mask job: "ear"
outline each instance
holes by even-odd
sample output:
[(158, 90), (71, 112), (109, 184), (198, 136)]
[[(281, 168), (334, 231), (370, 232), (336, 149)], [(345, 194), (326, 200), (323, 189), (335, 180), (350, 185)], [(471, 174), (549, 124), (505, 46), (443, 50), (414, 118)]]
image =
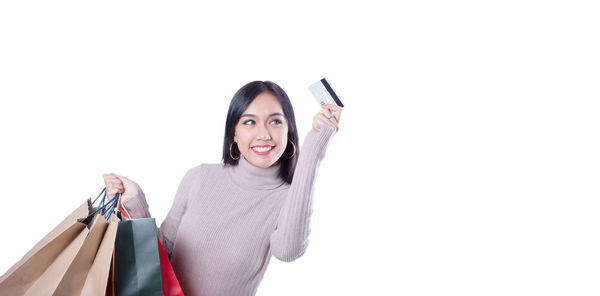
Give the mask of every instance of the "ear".
[(234, 142), (238, 142), (238, 138), (234, 135), (234, 139), (233, 137)]

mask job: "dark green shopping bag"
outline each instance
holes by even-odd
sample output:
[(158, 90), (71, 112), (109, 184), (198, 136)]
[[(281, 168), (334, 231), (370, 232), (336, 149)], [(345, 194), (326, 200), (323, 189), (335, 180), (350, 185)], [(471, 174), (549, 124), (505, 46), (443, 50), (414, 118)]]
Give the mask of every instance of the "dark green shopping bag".
[(127, 220), (119, 222), (115, 244), (114, 287), (116, 296), (141, 295), (153, 295), (162, 296), (161, 272), (157, 240), (156, 226), (154, 217), (153, 218), (141, 219)]

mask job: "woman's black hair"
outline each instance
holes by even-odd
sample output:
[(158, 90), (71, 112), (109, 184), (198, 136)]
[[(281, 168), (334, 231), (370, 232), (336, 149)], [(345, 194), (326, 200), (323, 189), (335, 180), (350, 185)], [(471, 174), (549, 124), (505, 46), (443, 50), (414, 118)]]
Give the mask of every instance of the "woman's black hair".
[[(253, 81), (240, 88), (234, 95), (230, 103), (228, 112), (226, 122), (223, 146), (223, 163), (231, 165), (238, 165), (239, 158), (235, 159), (231, 157), (242, 157), (237, 145), (232, 145), (234, 140), (235, 128), (242, 114), (256, 97), (258, 95), (264, 92), (272, 93), (276, 97), (282, 106), (283, 112), (288, 124), (288, 133), (287, 135), (288, 141), (293, 143), (293, 145), (289, 144), (279, 160), (280, 166), (280, 177), (291, 185), (299, 153), (298, 135), (293, 108), (291, 103), (287, 95), (283, 89), (276, 84), (270, 81)], [(234, 151), (229, 151), (231, 147)]]

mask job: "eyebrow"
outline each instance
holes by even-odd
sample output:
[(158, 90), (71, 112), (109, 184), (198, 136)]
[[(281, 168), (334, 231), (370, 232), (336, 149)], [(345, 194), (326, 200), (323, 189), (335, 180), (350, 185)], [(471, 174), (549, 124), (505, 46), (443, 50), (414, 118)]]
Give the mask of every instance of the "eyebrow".
[[(241, 115), (241, 117), (256, 117), (256, 115), (252, 114), (245, 114)], [(285, 116), (282, 113), (273, 113), (268, 116), (270, 117), (278, 115), (283, 116)]]

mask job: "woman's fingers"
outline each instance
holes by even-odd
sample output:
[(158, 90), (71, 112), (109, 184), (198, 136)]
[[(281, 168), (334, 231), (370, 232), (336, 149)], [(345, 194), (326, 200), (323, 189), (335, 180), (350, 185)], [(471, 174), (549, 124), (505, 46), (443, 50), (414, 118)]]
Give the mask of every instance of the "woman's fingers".
[(111, 174), (103, 174), (103, 178), (105, 183), (106, 189), (106, 195), (110, 198), (117, 194), (122, 194), (125, 190), (124, 186), (121, 180), (114, 174), (110, 173)]
[(316, 132), (320, 131), (319, 124), (327, 125), (333, 128), (334, 128), (332, 124), (330, 122), (333, 120), (335, 120), (331, 115), (328, 110), (321, 110), (321, 111), (317, 113), (314, 117), (313, 124), (313, 128), (314, 128)]
[(127, 178), (113, 173), (103, 174), (103, 178), (106, 186), (106, 194), (109, 198), (113, 198), (117, 194), (121, 194), (119, 198), (120, 202), (124, 203), (132, 199), (139, 194), (139, 188), (137, 184), (131, 180)]
[(328, 119), (329, 120), (334, 123), (335, 126), (339, 125), (338, 124), (338, 122), (336, 116), (331, 114), (329, 110), (325, 109), (319, 112), (319, 115), (321, 115)]
[(335, 116), (338, 123), (340, 122), (342, 111), (343, 108), (339, 106), (336, 106), (336, 112), (334, 113), (334, 117)]
[(324, 109), (319, 112), (319, 114), (324, 116), (326, 118), (331, 121), (336, 125), (338, 124), (338, 122), (336, 116), (331, 114), (329, 110)]
[(110, 173), (112, 174), (103, 174), (103, 179), (104, 177), (105, 182), (110, 182), (120, 180), (115, 176), (117, 175)]
[(323, 114), (319, 112), (319, 116), (317, 118), (318, 123), (316, 124), (320, 123), (324, 125), (328, 126), (337, 131), (338, 131), (338, 125), (334, 117), (328, 118)]
[(317, 133), (319, 130), (319, 123), (330, 127), (336, 131), (339, 131), (339, 122), (341, 117), (342, 107), (336, 105), (330, 104), (321, 104), (322, 110), (317, 113), (314, 117), (313, 124), (313, 128)]
[(324, 109), (320, 111), (319, 114), (321, 114), (327, 118), (329, 119), (333, 117), (334, 119), (335, 117), (336, 116), (332, 116), (331, 112), (327, 109)]
[[(342, 110), (337, 106), (331, 105), (323, 105), (323, 109), (317, 113), (314, 117), (313, 124), (313, 129), (317, 132), (319, 132), (319, 124), (325, 125), (337, 131), (339, 130), (339, 128), (337, 116), (340, 116), (338, 111)], [(334, 111), (333, 116), (330, 110)]]
[(125, 177), (120, 175), (116, 175), (116, 176), (120, 181), (124, 189), (123, 195), (122, 196), (120, 201), (124, 203), (132, 199), (139, 194), (139, 188), (138, 184), (131, 180)]
[(320, 129), (318, 127), (318, 121), (315, 119), (313, 122), (312, 126), (314, 131), (317, 132), (319, 132)]
[(337, 122), (339, 122), (341, 117), (342, 107), (336, 105), (328, 104), (323, 104), (325, 105), (321, 105), (323, 109), (329, 110), (327, 111), (334, 116)]

